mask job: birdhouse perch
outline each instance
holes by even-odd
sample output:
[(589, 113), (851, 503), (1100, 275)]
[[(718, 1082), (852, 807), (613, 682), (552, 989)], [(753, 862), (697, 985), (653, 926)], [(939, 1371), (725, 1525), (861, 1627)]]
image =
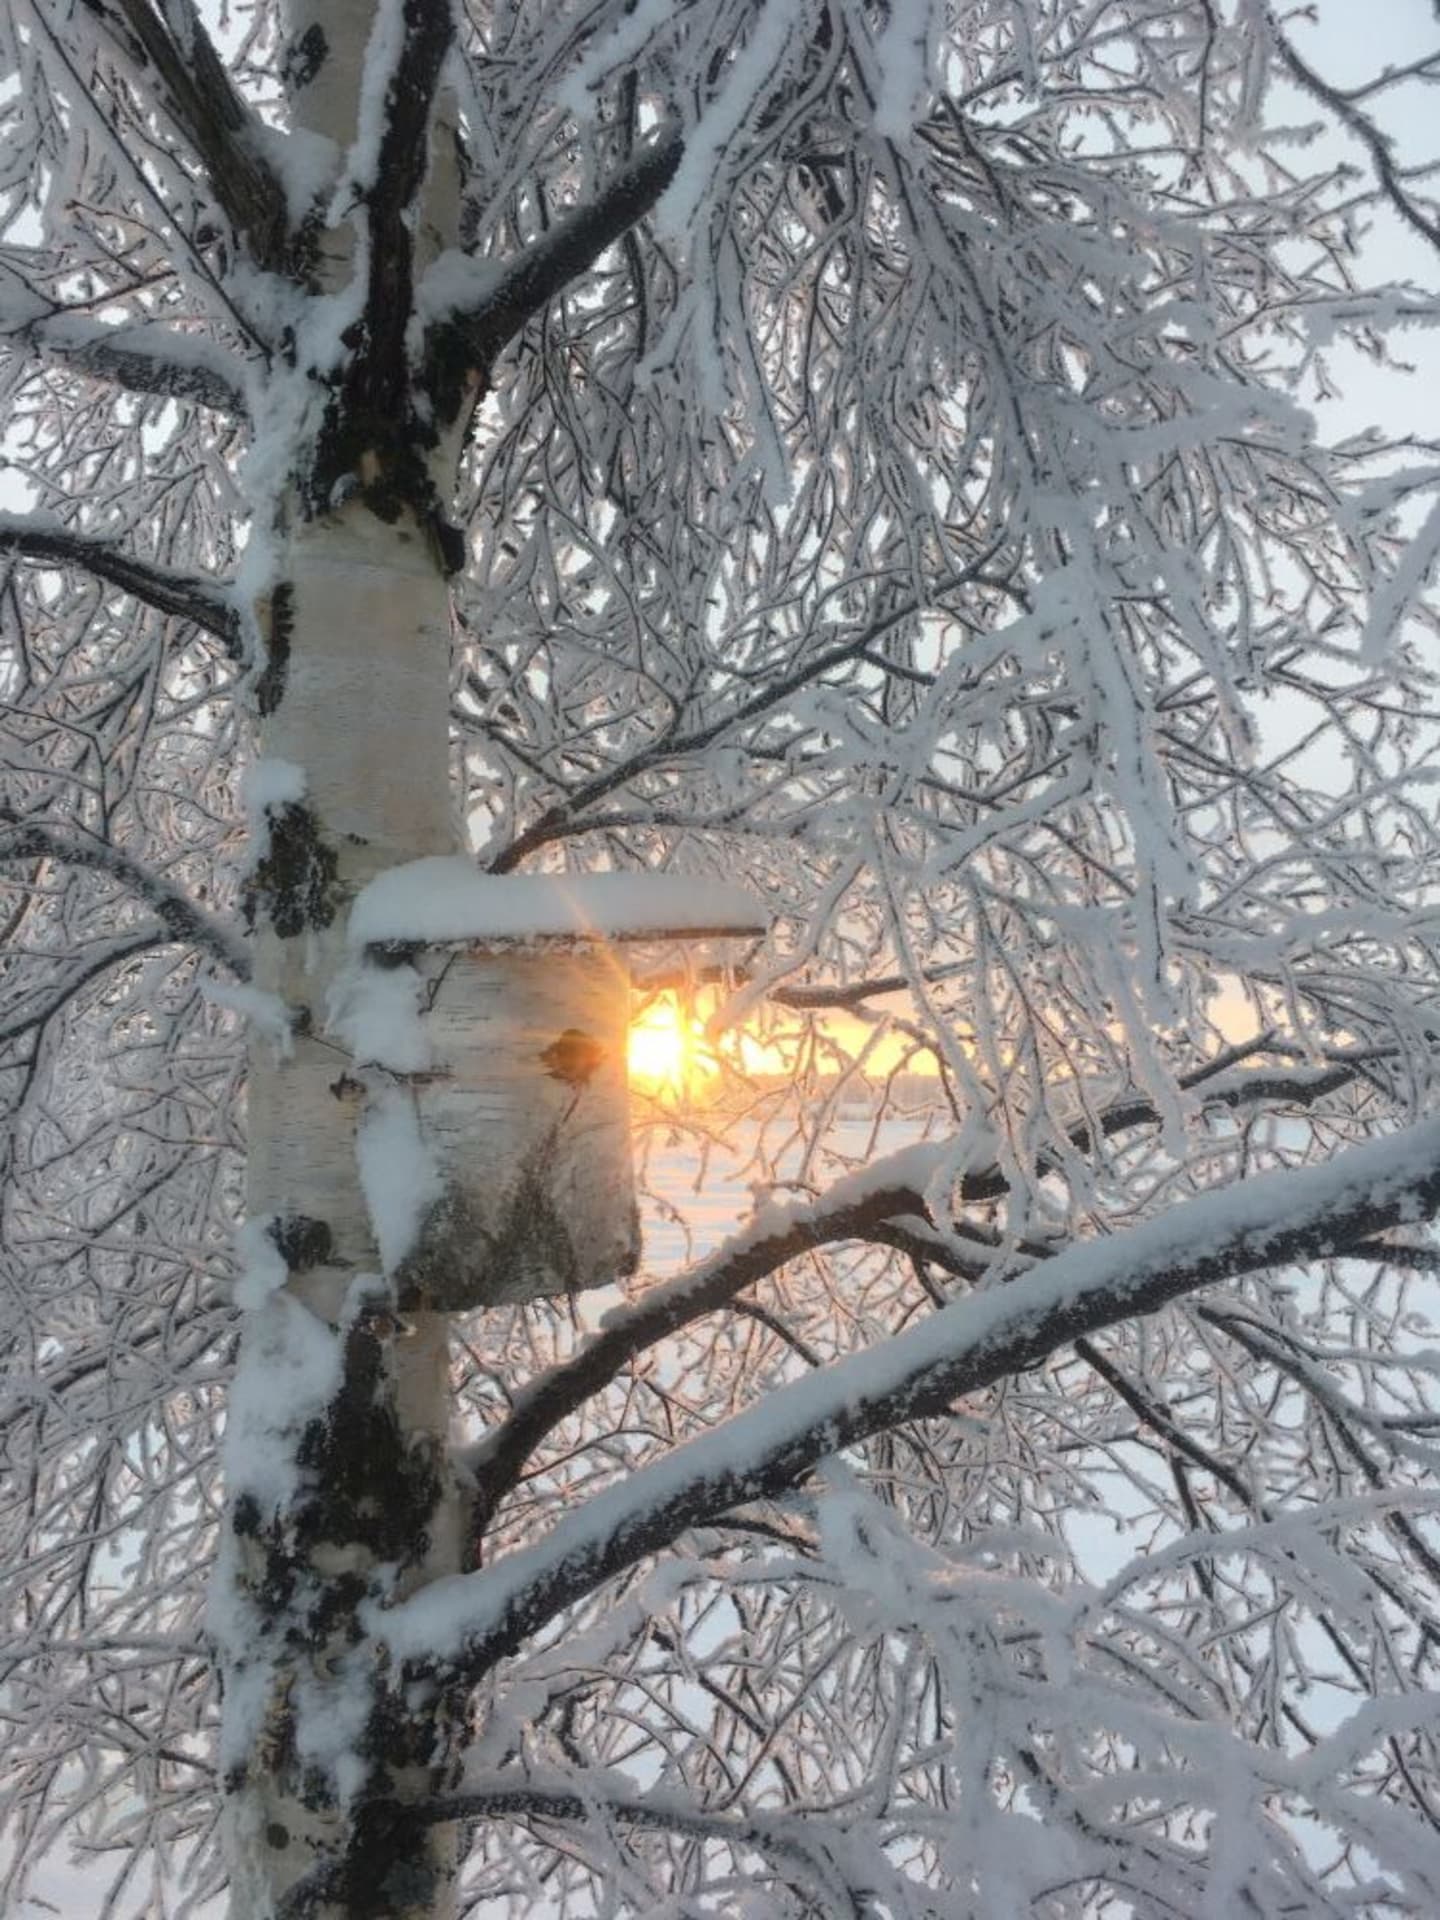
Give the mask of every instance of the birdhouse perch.
[(611, 1283), (635, 1270), (641, 1252), (631, 1153), (626, 1057), (630, 1009), (629, 973), (618, 948), (630, 942), (698, 943), (762, 934), (767, 920), (760, 903), (741, 889), (661, 873), (506, 877), (480, 874), (464, 859), (434, 858), (391, 870), (366, 887), (353, 907), (348, 935), (366, 967), (413, 967), (430, 1066), (406, 1079), (423, 1152), (434, 1170), (436, 1194), (393, 1272), (401, 1303), (451, 1311), (529, 1300)]

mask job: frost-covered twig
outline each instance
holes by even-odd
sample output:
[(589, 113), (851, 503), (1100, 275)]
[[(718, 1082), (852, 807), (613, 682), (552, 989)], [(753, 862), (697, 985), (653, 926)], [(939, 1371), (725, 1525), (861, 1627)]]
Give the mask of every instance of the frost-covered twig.
[[(1440, 252), (1440, 220), (1427, 210), (1406, 182), (1405, 171), (1397, 162), (1394, 140), (1358, 102), (1382, 87), (1395, 84), (1407, 74), (1388, 74), (1368, 87), (1346, 90), (1327, 81), (1299, 52), (1290, 37), (1274, 22), (1272, 10), (1267, 7), (1278, 56), (1297, 85), (1332, 112), (1365, 149), (1374, 167), (1384, 198), (1401, 221), (1433, 248)], [(1409, 65), (1408, 73), (1434, 80), (1440, 70), (1440, 56), (1433, 55)]]
[(16, 813), (0, 804), (0, 861), (50, 859), (74, 867), (87, 868), (107, 874), (154, 911), (170, 937), (192, 944), (215, 959), (240, 981), (250, 978), (249, 948), (239, 933), (121, 847), (87, 834)]

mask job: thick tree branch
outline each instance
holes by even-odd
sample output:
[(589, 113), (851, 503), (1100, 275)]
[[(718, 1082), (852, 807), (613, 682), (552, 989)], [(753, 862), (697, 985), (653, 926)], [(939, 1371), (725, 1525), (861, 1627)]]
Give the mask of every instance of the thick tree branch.
[(451, 1662), (476, 1679), (550, 1621), (610, 1578), (743, 1502), (781, 1495), (824, 1457), (907, 1421), (944, 1415), (956, 1399), (1036, 1366), (1058, 1349), (1123, 1318), (1148, 1314), (1194, 1290), (1258, 1270), (1331, 1256), (1403, 1221), (1432, 1217), (1440, 1208), (1440, 1118), (1432, 1117), (1402, 1132), (1349, 1149), (1324, 1165), (1269, 1173), (1187, 1202), (1118, 1236), (1076, 1245), (1014, 1284), (957, 1302), (881, 1346), (810, 1374), (592, 1499), (535, 1546), (516, 1552), (487, 1570), (438, 1582), (391, 1612), (374, 1609), (369, 1625), (404, 1660)]
[(120, 327), (105, 326), (59, 311), (49, 316), (35, 319), (15, 329), (42, 358), (135, 392), (195, 403), (244, 419), (248, 406), (240, 385), (230, 377), (217, 350), (198, 336), (182, 334), (159, 323)]
[(240, 611), (228, 595), (197, 576), (177, 573), (134, 558), (112, 543), (73, 532), (59, 522), (47, 517), (0, 514), (0, 555), (11, 554), (28, 562), (62, 568), (77, 567), (124, 591), (160, 613), (198, 625), (219, 639), (232, 659), (243, 660), (246, 651)]
[[(357, 487), (374, 511), (387, 521), (406, 510), (435, 536), (446, 570), (454, 573), (464, 563), (464, 540), (449, 527), (425, 450), (435, 439), (430, 408), (416, 404), (427, 369), (412, 365), (410, 328), (415, 308), (415, 238), (431, 145), (431, 123), (440, 76), (455, 33), (451, 0), (401, 0), (400, 37), (389, 72), (367, 70), (361, 84), (367, 96), (384, 89), (378, 140), (364, 167), (365, 303), (363, 318), (349, 337), (353, 351), (318, 441), (306, 485), (313, 510), (326, 511), (337, 494)], [(372, 42), (368, 60), (382, 57), (388, 42)]]
[(263, 156), (255, 117), (235, 89), (192, 0), (163, 0), (163, 18), (149, 0), (81, 0), (133, 65), (153, 82), (173, 122), (201, 162), (210, 191), (259, 266), (276, 270), (285, 264), (289, 234), (285, 190)]
[(91, 836), (15, 814), (13, 810), (0, 805), (0, 861), (48, 859), (105, 873), (150, 907), (172, 938), (192, 945), (206, 952), (241, 982), (250, 978), (250, 953), (243, 939), (193, 899), (122, 849)]
[(395, 423), (408, 412), (409, 373), (405, 344), (414, 302), (414, 205), (424, 180), (429, 150), (428, 129), (440, 73), (453, 38), (454, 22), (449, 0), (403, 0), (401, 45), (385, 90), (383, 123), (372, 184), (365, 198), (369, 224), (369, 275), (365, 320), (366, 338), (347, 381), (346, 409)]
[(473, 275), (466, 280), (464, 259), (451, 254), (438, 263), (428, 288), (432, 317), (426, 339), (426, 360), (432, 371), (431, 391), (441, 418), (453, 421), (467, 397), (473, 402), (487, 386), (496, 356), (533, 316), (644, 217), (673, 178), (684, 152), (680, 131), (672, 125), (616, 172), (589, 203), (558, 221), (523, 252), (497, 266), (473, 261)]
[[(477, 1481), (473, 1523), (478, 1534), (519, 1479), (525, 1463), (542, 1441), (647, 1347), (731, 1302), (740, 1291), (808, 1251), (847, 1240), (873, 1240), (973, 1280), (987, 1265), (981, 1248), (967, 1258), (967, 1248), (929, 1220), (924, 1188), (945, 1160), (945, 1143), (905, 1148), (872, 1164), (862, 1175), (838, 1182), (815, 1203), (769, 1208), (702, 1262), (607, 1317), (606, 1325), (566, 1361), (532, 1381), (504, 1422), (459, 1457)], [(1305, 1105), (1353, 1080), (1357, 1070), (1350, 1062), (1312, 1069), (1244, 1071), (1206, 1086), (1206, 1103), (1234, 1109), (1263, 1101)], [(967, 1171), (959, 1180), (960, 1199), (971, 1204), (1001, 1197), (1010, 1183), (1000, 1167), (992, 1164)], [(1100, 1117), (1103, 1137), (1159, 1120), (1153, 1102), (1137, 1099), (1115, 1105)], [(1090, 1150), (1090, 1129), (1078, 1126), (1070, 1136), (1078, 1151)], [(1207, 1066), (1186, 1077), (1188, 1084), (1200, 1084), (1211, 1071)], [(1053, 1158), (1042, 1155), (1040, 1173), (1053, 1169)], [(1231, 1049), (1227, 1058), (1243, 1057), (1245, 1049)], [(1026, 1249), (1040, 1258), (1048, 1249)]]
[[(582, 1823), (599, 1817), (638, 1831), (668, 1833), (758, 1853), (783, 1866), (808, 1886), (809, 1892), (853, 1907), (853, 1898), (819, 1837), (807, 1838), (804, 1817), (702, 1810), (661, 1794), (632, 1796), (615, 1793), (597, 1777), (581, 1794), (566, 1784), (548, 1784), (528, 1778), (484, 1784), (413, 1807), (394, 1805), (395, 1821), (427, 1826), (501, 1819), (524, 1823)], [(327, 1863), (293, 1886), (277, 1909), (277, 1920), (298, 1920), (316, 1907), (339, 1880), (342, 1867)], [(371, 1818), (386, 1811), (371, 1804), (366, 1811)]]

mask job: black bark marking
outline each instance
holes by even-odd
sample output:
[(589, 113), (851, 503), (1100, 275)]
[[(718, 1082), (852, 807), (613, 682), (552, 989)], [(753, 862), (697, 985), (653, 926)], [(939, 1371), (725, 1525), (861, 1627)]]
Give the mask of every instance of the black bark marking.
[(245, 1492), (236, 1499), (231, 1514), (231, 1525), (233, 1533), (240, 1538), (257, 1538), (262, 1530), (263, 1518), (262, 1511), (254, 1495)]
[(334, 1245), (331, 1228), (324, 1220), (297, 1213), (274, 1219), (269, 1228), (269, 1237), (291, 1272), (298, 1272), (326, 1264), (332, 1257)]
[(262, 718), (271, 716), (280, 706), (286, 688), (294, 625), (294, 591), (290, 582), (282, 582), (275, 587), (271, 600), (265, 664), (255, 683), (255, 698), (258, 712)]
[[(384, 523), (392, 526), (408, 515), (423, 530), (440, 570), (448, 577), (462, 571), (469, 554), (465, 532), (447, 520), (425, 455), (437, 442), (435, 427), (418, 414), (403, 384), (384, 408), (375, 407), (354, 391), (354, 380), (331, 401), (303, 491), (304, 511), (314, 519), (355, 498)], [(357, 366), (366, 364), (373, 351), (362, 322), (358, 337), (351, 342)]]
[[(385, 1343), (362, 1320), (346, 1336), (343, 1385), (324, 1415), (307, 1423), (296, 1457), (312, 1478), (312, 1495), (294, 1521), (296, 1541), (303, 1548), (327, 1541), (339, 1544), (358, 1543), (378, 1562), (407, 1565), (422, 1558), (429, 1545), (429, 1520), (442, 1495), (440, 1462), (432, 1445), (408, 1443), (395, 1410), (387, 1376)], [(337, 1590), (345, 1583), (339, 1579), (329, 1584)]]
[(352, 1833), (333, 1897), (352, 1920), (384, 1920), (400, 1911), (428, 1912), (440, 1892), (440, 1869), (434, 1857), (432, 1836), (428, 1827), (392, 1801), (377, 1797), (364, 1803), (357, 1812)]
[(608, 1055), (608, 1049), (596, 1037), (570, 1026), (540, 1052), (539, 1058), (550, 1077), (576, 1087), (585, 1086)]
[(322, 27), (315, 21), (303, 33), (292, 39), (286, 49), (281, 66), (281, 78), (286, 91), (291, 94), (297, 93), (313, 83), (328, 56), (328, 42)]
[(337, 909), (335, 885), (338, 865), (335, 853), (322, 838), (316, 816), (302, 801), (266, 808), (269, 843), (265, 854), (256, 862), (244, 891), (244, 907), (247, 923), (253, 928), (259, 913), (264, 912), (280, 938), (294, 938), (307, 931), (322, 929), (332, 923)]

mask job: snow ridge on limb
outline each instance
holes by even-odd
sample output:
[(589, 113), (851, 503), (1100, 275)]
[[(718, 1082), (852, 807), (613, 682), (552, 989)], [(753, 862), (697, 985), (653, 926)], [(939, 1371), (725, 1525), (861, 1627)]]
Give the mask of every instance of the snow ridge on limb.
[(136, 393), (194, 402), (242, 419), (248, 410), (245, 394), (229, 356), (206, 335), (179, 331), (159, 321), (110, 326), (55, 305), (28, 287), (23, 273), (14, 263), (0, 261), (0, 270), (17, 283), (0, 292), (0, 330), (20, 339), (48, 361)]
[(515, 1552), (490, 1569), (441, 1581), (390, 1613), (374, 1610), (370, 1627), (402, 1659), (440, 1657), (479, 1677), (554, 1617), (610, 1577), (741, 1502), (780, 1494), (823, 1457), (902, 1422), (942, 1414), (960, 1396), (1032, 1367), (1060, 1347), (1119, 1318), (1149, 1313), (1195, 1289), (1260, 1269), (1332, 1255), (1369, 1236), (1440, 1211), (1440, 1116), (1344, 1151), (1326, 1165), (1264, 1173), (1225, 1191), (1199, 1196), (1119, 1236), (1078, 1244), (1010, 1286), (956, 1302), (882, 1345), (819, 1370), (596, 1496), (536, 1546)]
[[(491, 1820), (587, 1821), (598, 1816), (628, 1831), (671, 1835), (753, 1852), (769, 1861), (780, 1878), (811, 1895), (838, 1902), (829, 1909), (840, 1913), (855, 1903), (856, 1890), (841, 1877), (826, 1838), (819, 1830), (807, 1834), (805, 1818), (708, 1809), (662, 1791), (638, 1795), (618, 1774), (613, 1782), (587, 1774), (582, 1794), (568, 1780), (529, 1771), (519, 1780), (509, 1774), (468, 1782), (464, 1790), (426, 1804), (411, 1816), (424, 1825)], [(339, 1878), (333, 1868), (322, 1867), (291, 1887), (276, 1909), (276, 1920), (300, 1920)]]

